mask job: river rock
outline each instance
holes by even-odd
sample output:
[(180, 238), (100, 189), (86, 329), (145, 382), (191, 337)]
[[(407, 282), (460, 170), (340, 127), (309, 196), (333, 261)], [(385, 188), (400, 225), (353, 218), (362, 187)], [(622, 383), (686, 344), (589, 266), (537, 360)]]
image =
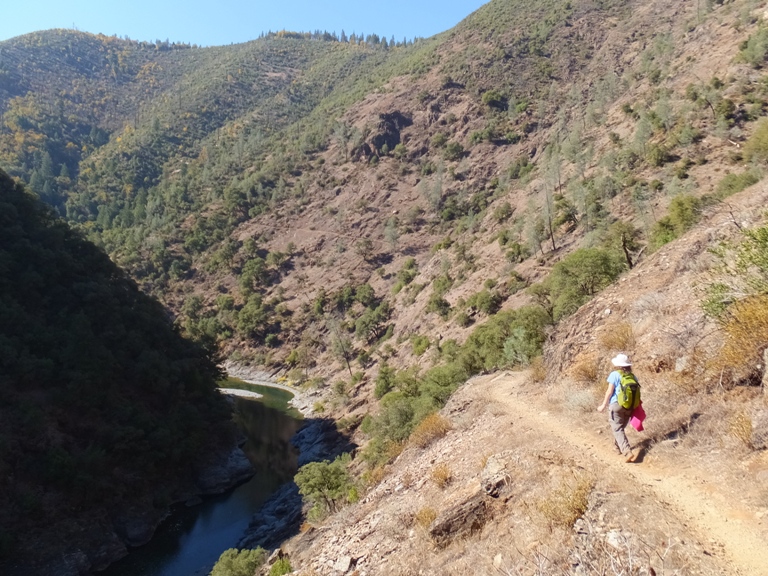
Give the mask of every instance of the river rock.
[(300, 451), (298, 462), (300, 467), (308, 463), (325, 460), (331, 460), (340, 454), (353, 450), (355, 446), (349, 444), (348, 440), (340, 435), (333, 420), (329, 419), (312, 419), (300, 431), (295, 434), (291, 441)]
[(250, 478), (256, 472), (241, 448), (236, 447), (225, 457), (213, 462), (198, 472), (196, 483), (202, 494), (208, 495), (221, 493)]
[(119, 519), (115, 521), (115, 530), (127, 545), (133, 547), (140, 546), (147, 543), (153, 536), (156, 525), (156, 519), (145, 516), (138, 516), (125, 519)]
[(282, 485), (252, 518), (245, 536), (238, 543), (238, 548), (255, 548), (259, 546), (268, 549), (273, 549), (289, 536), (294, 534), (302, 520), (302, 500), (295, 482)]

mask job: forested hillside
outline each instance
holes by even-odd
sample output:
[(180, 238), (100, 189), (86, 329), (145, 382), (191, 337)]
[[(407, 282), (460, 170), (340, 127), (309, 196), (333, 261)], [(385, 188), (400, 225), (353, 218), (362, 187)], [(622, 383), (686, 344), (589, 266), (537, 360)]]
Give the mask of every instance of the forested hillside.
[(172, 502), (180, 487), (192, 483), (196, 462), (213, 450), (227, 449), (232, 440), (229, 408), (215, 389), (220, 374), (209, 351), (179, 336), (162, 306), (148, 297), (99, 249), (55, 216), (50, 209), (0, 171), (0, 395), (0, 567), (3, 560), (29, 558), (31, 549), (40, 560), (50, 557), (58, 544), (64, 550), (83, 540), (83, 530), (111, 529), (111, 523), (131, 509), (139, 510), (147, 499), (160, 508)]
[[(339, 426), (357, 435), (370, 478), (378, 478), (424, 418), (437, 410), (467, 377), (481, 372), (532, 365), (551, 383), (559, 374), (542, 374), (545, 364), (566, 370), (570, 353), (552, 346), (567, 326), (569, 338), (590, 326), (570, 326), (568, 318), (631, 270), (695, 228), (702, 216), (727, 206), (731, 196), (761, 181), (768, 158), (768, 29), (765, 3), (757, 0), (663, 2), (659, 0), (493, 0), (451, 30), (429, 39), (406, 43), (317, 33), (280, 32), (240, 45), (212, 48), (140, 43), (67, 31), (43, 32), (0, 43), (0, 165), (39, 194), (170, 310), (181, 333), (215, 346), (230, 362), (269, 368), (316, 394), (315, 411), (344, 417)], [(683, 337), (654, 361), (658, 374), (673, 369)], [(719, 387), (755, 383), (738, 369), (730, 379), (721, 371)], [(692, 382), (713, 377), (704, 363), (681, 374)], [(592, 357), (579, 366), (595, 380), (598, 362)], [(559, 357), (541, 358), (547, 342)]]

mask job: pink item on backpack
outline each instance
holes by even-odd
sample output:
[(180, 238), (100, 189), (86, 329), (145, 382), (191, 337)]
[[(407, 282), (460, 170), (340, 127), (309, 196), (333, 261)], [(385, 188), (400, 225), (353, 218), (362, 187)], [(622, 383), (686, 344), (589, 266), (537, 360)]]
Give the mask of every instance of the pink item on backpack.
[(633, 411), (630, 418), (630, 425), (638, 431), (642, 431), (644, 429), (643, 422), (646, 417), (644, 410), (641, 402)]

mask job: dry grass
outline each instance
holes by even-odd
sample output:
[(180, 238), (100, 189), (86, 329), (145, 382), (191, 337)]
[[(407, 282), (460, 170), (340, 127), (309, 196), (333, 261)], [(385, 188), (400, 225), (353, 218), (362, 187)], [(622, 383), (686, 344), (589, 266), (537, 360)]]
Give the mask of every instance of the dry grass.
[(716, 373), (726, 374), (728, 379), (732, 383), (749, 378), (756, 375), (757, 371), (755, 367), (762, 363), (762, 353), (768, 343), (768, 295), (756, 295), (744, 299), (732, 305), (728, 312), (728, 317), (723, 327), (726, 336), (724, 344), (712, 362), (712, 367)]
[(608, 352), (624, 352), (628, 353), (634, 349), (636, 345), (636, 341), (633, 329), (631, 324), (627, 322), (623, 322), (613, 325), (607, 326), (605, 331), (599, 335), (598, 340), (601, 347)]
[(595, 389), (580, 390), (572, 391), (568, 402), (567, 407), (579, 412), (587, 414), (595, 411), (595, 407), (598, 403), (601, 391), (603, 390), (598, 391), (596, 386)]
[(414, 521), (417, 526), (421, 528), (426, 530), (434, 521), (437, 517), (437, 512), (434, 508), (430, 507), (424, 507), (417, 511), (414, 517)]
[(587, 356), (589, 357), (580, 358), (573, 366), (571, 370), (571, 375), (575, 381), (590, 384), (597, 382), (600, 375), (599, 364), (597, 360), (594, 356)]
[(384, 466), (377, 466), (364, 472), (363, 476), (363, 480), (367, 487), (372, 487), (377, 485), (383, 480), (387, 473), (387, 472)]
[(729, 433), (734, 437), (742, 442), (745, 446), (751, 450), (754, 449), (753, 442), (753, 425), (751, 419), (745, 412), (741, 411), (732, 416), (729, 423)]
[(446, 418), (436, 413), (429, 415), (416, 426), (409, 439), (410, 444), (420, 448), (424, 448), (436, 440), (446, 435), (452, 428), (450, 421)]
[(430, 474), (431, 480), (441, 489), (446, 488), (450, 483), (453, 477), (452, 472), (447, 464), (443, 463), (440, 463), (433, 468)]
[(530, 365), (532, 382), (539, 383), (543, 382), (546, 378), (547, 374), (545, 364), (542, 356), (538, 356), (532, 359)]
[(551, 530), (556, 527), (569, 528), (586, 512), (590, 495), (594, 484), (591, 478), (583, 476), (568, 484), (564, 484), (539, 501), (537, 505), (538, 510), (543, 514)]

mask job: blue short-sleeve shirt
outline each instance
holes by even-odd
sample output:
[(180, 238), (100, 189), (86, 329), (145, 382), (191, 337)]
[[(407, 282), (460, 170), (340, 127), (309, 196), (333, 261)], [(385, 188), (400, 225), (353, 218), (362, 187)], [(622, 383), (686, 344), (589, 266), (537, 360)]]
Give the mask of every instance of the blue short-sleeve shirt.
[(610, 404), (618, 403), (618, 393), (620, 386), (622, 376), (620, 371), (617, 370), (610, 373), (607, 379), (608, 384), (613, 384), (614, 390), (609, 403)]

